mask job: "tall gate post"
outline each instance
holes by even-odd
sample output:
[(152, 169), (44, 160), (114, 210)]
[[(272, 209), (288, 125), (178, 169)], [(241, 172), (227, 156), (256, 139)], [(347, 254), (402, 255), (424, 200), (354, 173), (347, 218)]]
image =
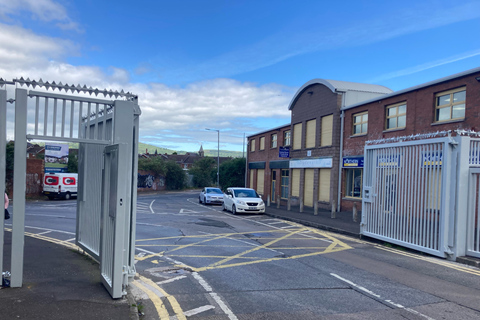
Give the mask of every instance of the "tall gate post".
[[(6, 149), (6, 123), (7, 111), (6, 104), (7, 90), (0, 90), (0, 151), (0, 193), (1, 197), (5, 191), (6, 171), (6, 153), (4, 152)], [(3, 258), (4, 236), (4, 216), (0, 214), (0, 272), (4, 271), (3, 270)]]
[(26, 159), (27, 141), (26, 137), (27, 129), (27, 90), (17, 88), (15, 96), (15, 125), (14, 172), (13, 203), (12, 234), (11, 267), (11, 287), (21, 287), (23, 280), (24, 242), (25, 216), (26, 169)]
[(456, 260), (457, 256), (466, 256), (467, 242), (468, 219), (469, 171), (469, 164), (470, 142), (471, 138), (466, 136), (458, 136), (454, 138), (459, 143), (455, 151), (457, 154), (457, 164), (456, 173), (457, 181), (455, 191), (456, 196), (455, 203), (455, 208), (454, 212), (455, 216), (454, 245), (454, 255), (452, 258)]
[[(132, 184), (133, 170), (133, 164), (134, 156), (131, 154), (138, 151), (133, 148), (137, 147), (134, 141), (135, 132), (134, 119), (134, 110), (132, 101), (124, 101), (116, 100), (114, 104), (114, 117), (115, 119), (113, 131), (113, 143), (125, 143), (127, 146), (127, 165), (126, 172), (119, 172), (119, 183), (123, 183), (125, 186), (126, 201), (125, 206), (127, 210), (124, 216), (124, 230), (122, 231), (124, 236), (123, 249), (124, 254), (123, 259), (124, 275), (124, 285), (128, 285), (128, 277), (133, 277), (135, 273), (134, 258), (131, 253), (134, 252), (135, 240), (135, 227), (131, 228), (135, 223), (135, 216), (132, 212), (132, 204), (137, 199), (132, 199), (134, 189)], [(136, 193), (136, 184), (135, 191)]]

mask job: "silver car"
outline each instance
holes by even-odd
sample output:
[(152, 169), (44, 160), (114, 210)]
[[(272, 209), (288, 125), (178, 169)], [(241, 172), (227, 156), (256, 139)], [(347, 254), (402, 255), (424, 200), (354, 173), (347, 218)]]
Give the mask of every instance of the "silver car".
[(265, 205), (263, 201), (256, 191), (252, 189), (248, 188), (228, 188), (224, 195), (223, 210), (229, 210), (234, 214), (242, 212), (248, 213), (252, 213), (263, 214), (265, 211)]
[(199, 197), (199, 203), (210, 204), (223, 204), (223, 197), (224, 199), (223, 192), (218, 188), (210, 187), (206, 187), (200, 192)]

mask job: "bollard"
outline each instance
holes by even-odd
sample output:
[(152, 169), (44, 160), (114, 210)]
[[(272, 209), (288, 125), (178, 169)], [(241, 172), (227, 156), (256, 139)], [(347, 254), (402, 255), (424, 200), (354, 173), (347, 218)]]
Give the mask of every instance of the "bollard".
[(332, 201), (331, 217), (333, 219), (337, 218), (336, 217), (336, 210), (335, 201)]
[(280, 208), (280, 199), (278, 199), (277, 202), (277, 208)]
[(270, 195), (267, 195), (267, 206), (270, 207)]
[(358, 215), (357, 212), (357, 204), (358, 203), (354, 202), (353, 207), (353, 221), (356, 222), (357, 222)]
[(318, 215), (318, 203), (319, 202), (315, 201), (314, 206), (314, 215)]
[(300, 197), (300, 205), (299, 212), (302, 213), (303, 213), (304, 204), (303, 199), (303, 197)]
[(288, 198), (287, 203), (287, 210), (290, 211), (291, 211), (291, 200), (292, 199)]

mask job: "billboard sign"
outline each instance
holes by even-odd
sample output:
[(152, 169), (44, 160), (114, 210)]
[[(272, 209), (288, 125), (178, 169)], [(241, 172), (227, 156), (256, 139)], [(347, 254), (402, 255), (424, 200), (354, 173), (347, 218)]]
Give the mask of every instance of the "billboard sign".
[(69, 148), (68, 144), (45, 144), (45, 155), (44, 159), (45, 165), (44, 164), (45, 169), (45, 173), (67, 173), (68, 160)]

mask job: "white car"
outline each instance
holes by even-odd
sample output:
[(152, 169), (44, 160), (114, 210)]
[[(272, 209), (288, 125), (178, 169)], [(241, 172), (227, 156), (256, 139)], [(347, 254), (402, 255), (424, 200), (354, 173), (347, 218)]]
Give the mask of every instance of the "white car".
[(206, 187), (200, 192), (199, 197), (199, 203), (210, 204), (223, 204), (223, 200), (224, 196), (222, 191), (218, 188), (208, 187)]
[(263, 201), (255, 190), (248, 188), (228, 188), (224, 195), (223, 210), (229, 210), (234, 214), (243, 212), (248, 213), (254, 213), (263, 214), (265, 211), (265, 205)]

